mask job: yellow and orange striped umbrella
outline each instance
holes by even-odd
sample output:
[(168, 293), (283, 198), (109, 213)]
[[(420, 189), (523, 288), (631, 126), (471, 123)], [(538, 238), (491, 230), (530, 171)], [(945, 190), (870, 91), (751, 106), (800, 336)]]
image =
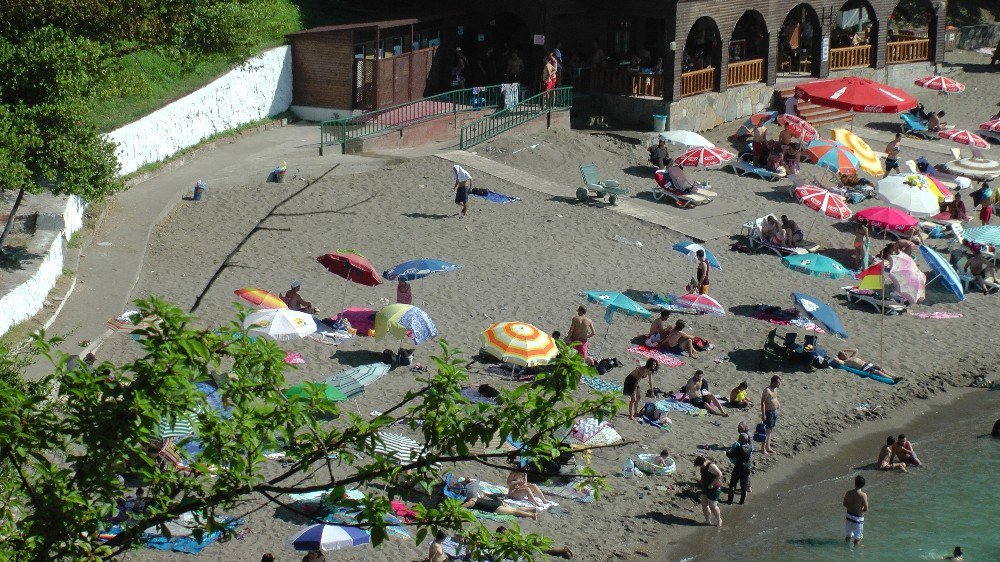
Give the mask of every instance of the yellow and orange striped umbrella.
[(277, 296), (265, 290), (257, 288), (243, 288), (233, 291), (237, 296), (255, 306), (262, 309), (285, 309), (289, 307)]
[(546, 364), (558, 354), (558, 350), (552, 337), (530, 324), (522, 322), (502, 322), (491, 325), (483, 334), (484, 350), (491, 355), (505, 362), (528, 367)]

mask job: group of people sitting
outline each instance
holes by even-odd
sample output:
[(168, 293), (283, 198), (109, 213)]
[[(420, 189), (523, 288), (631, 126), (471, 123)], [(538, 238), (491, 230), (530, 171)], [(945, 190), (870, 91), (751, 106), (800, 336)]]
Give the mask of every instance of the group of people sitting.
[(920, 466), (921, 462), (916, 456), (911, 442), (907, 440), (904, 434), (900, 434), (897, 438), (892, 436), (887, 437), (886, 444), (880, 450), (877, 462), (877, 468), (884, 471), (899, 470), (907, 473), (907, 465)]
[(791, 128), (787, 125), (783, 128), (777, 141), (767, 139), (767, 125), (761, 124), (751, 130), (751, 152), (753, 165), (758, 168), (764, 168), (778, 175), (796, 175), (799, 171), (799, 163), (801, 159), (801, 147)]
[(761, 238), (766, 242), (780, 246), (795, 246), (804, 240), (804, 233), (794, 220), (789, 219), (786, 215), (781, 215), (780, 222), (772, 215), (767, 217), (761, 227)]
[(680, 355), (686, 352), (693, 358), (698, 357), (695, 341), (696, 337), (685, 332), (686, 324), (685, 320), (678, 320), (671, 326), (669, 322), (670, 312), (664, 309), (657, 318), (653, 320), (644, 342), (647, 347), (661, 350), (673, 354)]

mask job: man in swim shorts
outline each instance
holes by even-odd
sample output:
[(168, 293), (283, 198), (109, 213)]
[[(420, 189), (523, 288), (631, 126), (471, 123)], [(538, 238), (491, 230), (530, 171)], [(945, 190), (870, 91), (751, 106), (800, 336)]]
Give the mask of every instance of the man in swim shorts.
[(593, 323), (590, 319), (586, 317), (586, 308), (581, 305), (578, 309), (578, 314), (571, 321), (571, 325), (567, 334), (567, 342), (571, 344), (575, 342), (579, 342), (577, 350), (590, 365), (590, 359), (588, 353), (588, 340), (595, 335), (595, 331)]
[(778, 418), (778, 411), (780, 408), (780, 402), (778, 396), (778, 389), (782, 381), (781, 376), (775, 375), (771, 377), (770, 385), (763, 390), (761, 400), (761, 421), (767, 429), (766, 437), (762, 449), (762, 454), (770, 454), (774, 452), (770, 445), (773, 431), (776, 426)]
[(846, 492), (843, 502), (846, 512), (845, 541), (849, 542), (853, 541), (855, 545), (859, 544), (863, 537), (863, 532), (864, 514), (869, 510), (869, 503), (868, 498), (865, 492), (861, 491), (865, 484), (865, 479), (860, 474), (855, 477), (854, 488)]
[(898, 161), (899, 151), (899, 145), (902, 137), (902, 133), (896, 133), (895, 138), (887, 144), (885, 151), (886, 152), (885, 167), (885, 177), (889, 175), (893, 169), (898, 173), (900, 170)]

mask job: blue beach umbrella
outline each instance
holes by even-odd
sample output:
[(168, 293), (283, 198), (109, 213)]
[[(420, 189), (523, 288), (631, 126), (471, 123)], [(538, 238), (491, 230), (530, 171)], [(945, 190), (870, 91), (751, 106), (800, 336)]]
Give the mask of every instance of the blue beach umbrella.
[(797, 255), (790, 255), (782, 258), (782, 264), (791, 269), (809, 275), (833, 279), (837, 279), (851, 274), (851, 271), (835, 260), (824, 255), (812, 253)]
[(941, 278), (943, 284), (962, 301), (966, 299), (959, 275), (947, 260), (934, 250), (925, 245), (921, 245), (920, 248), (921, 255), (936, 275), (926, 283), (928, 284), (939, 278)]
[(420, 279), (428, 276), (434, 273), (439, 273), (457, 270), (461, 268), (461, 265), (447, 262), (442, 260), (424, 258), (401, 263), (383, 272), (382, 277), (388, 280), (392, 280), (401, 279), (408, 282), (416, 279)]
[(967, 240), (980, 244), (986, 244), (996, 246), (1000, 246), (1000, 226), (985, 225), (966, 229), (962, 232), (962, 236)]
[(840, 319), (830, 306), (818, 299), (809, 295), (793, 292), (792, 297), (797, 307), (801, 311), (810, 319), (828, 331), (835, 334), (844, 339), (848, 337), (845, 329)]
[(586, 291), (580, 295), (585, 296), (588, 301), (599, 304), (606, 308), (605, 319), (608, 324), (611, 324), (612, 317), (615, 312), (619, 312), (631, 316), (640, 316), (644, 319), (648, 319), (653, 313), (621, 292), (603, 291)]
[(672, 248), (677, 251), (693, 258), (698, 250), (702, 250), (710, 266), (721, 271), (722, 269), (715, 255), (703, 246), (689, 240), (684, 240), (673, 245)]
[(287, 545), (299, 551), (309, 551), (318, 550), (326, 552), (370, 544), (370, 537), (366, 531), (358, 528), (327, 524), (316, 524), (301, 530), (287, 540)]

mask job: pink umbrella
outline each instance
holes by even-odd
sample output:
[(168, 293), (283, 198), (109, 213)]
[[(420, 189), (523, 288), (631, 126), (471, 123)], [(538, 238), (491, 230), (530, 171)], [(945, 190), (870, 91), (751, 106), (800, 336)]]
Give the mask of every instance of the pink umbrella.
[(919, 268), (913, 258), (905, 254), (896, 254), (891, 256), (890, 261), (891, 265), (886, 275), (894, 288), (893, 297), (909, 305), (917, 303), (924, 300), (925, 295), (926, 275)]
[(799, 138), (804, 142), (808, 142), (819, 139), (820, 135), (817, 131), (809, 122), (802, 118), (795, 115), (782, 114), (778, 118), (778, 123), (783, 126), (788, 126), (794, 135)]
[(687, 167), (707, 167), (716, 166), (735, 159), (736, 155), (729, 151), (721, 148), (697, 147), (688, 150), (675, 159), (675, 163)]
[(965, 85), (954, 80), (940, 75), (929, 76), (915, 80), (915, 84), (922, 87), (934, 90), (938, 90), (945, 93), (959, 93), (965, 90)]
[(979, 129), (981, 130), (993, 132), (1000, 132), (1000, 119), (993, 119), (979, 124)]
[(858, 212), (855, 217), (859, 220), (865, 220), (871, 225), (877, 228), (881, 228), (901, 232), (907, 232), (919, 223), (917, 220), (903, 211), (898, 209), (881, 206), (870, 207)]
[(682, 296), (673, 303), (674, 305), (698, 311), (699, 313), (716, 316), (725, 316), (726, 312), (720, 303), (713, 298), (706, 295), (691, 293)]
[(811, 209), (832, 218), (839, 220), (845, 220), (851, 218), (852, 212), (845, 201), (842, 197), (827, 190), (816, 186), (808, 185), (804, 185), (799, 187), (795, 188), (794, 193), (795, 198)]
[(956, 129), (949, 129), (938, 133), (939, 137), (947, 140), (981, 149), (989, 149), (990, 145), (987, 141), (978, 135), (966, 130)]

